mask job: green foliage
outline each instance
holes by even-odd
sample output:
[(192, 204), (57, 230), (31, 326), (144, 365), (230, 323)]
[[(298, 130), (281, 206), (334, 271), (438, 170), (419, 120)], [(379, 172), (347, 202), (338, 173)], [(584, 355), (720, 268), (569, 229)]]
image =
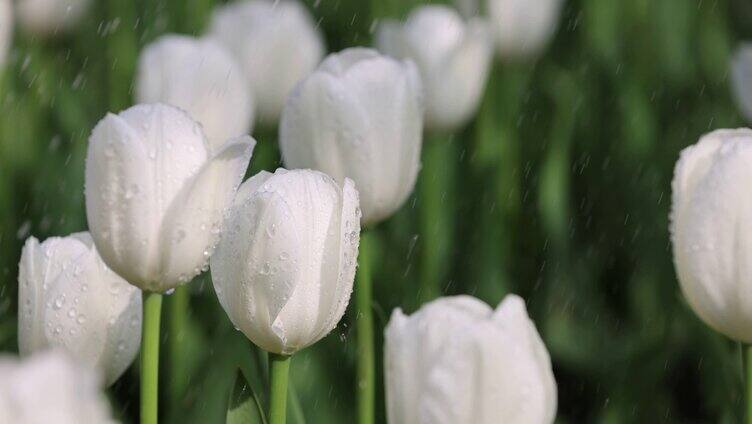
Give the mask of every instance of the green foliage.
[(259, 396), (254, 392), (252, 387), (243, 375), (238, 369), (228, 405), (226, 424), (266, 424), (266, 419), (260, 403)]

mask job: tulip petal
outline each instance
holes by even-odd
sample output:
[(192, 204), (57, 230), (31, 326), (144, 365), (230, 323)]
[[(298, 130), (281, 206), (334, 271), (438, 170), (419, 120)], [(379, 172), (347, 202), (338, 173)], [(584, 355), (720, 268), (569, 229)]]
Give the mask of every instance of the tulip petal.
[(253, 122), (254, 106), (250, 88), (240, 66), (223, 46), (215, 40), (172, 34), (161, 37), (143, 50), (140, 56), (135, 86), (135, 96), (140, 103), (162, 102), (181, 108), (202, 125), (207, 138), (216, 152), (229, 138), (248, 133)]
[[(413, 58), (417, 63), (418, 67), (426, 71), (432, 70), (439, 71), (446, 57), (446, 52), (455, 50), (463, 41), (465, 34), (465, 23), (459, 13), (450, 7), (442, 5), (428, 5), (417, 8), (410, 15), (404, 25), (405, 44), (408, 49), (408, 55), (400, 58)], [(465, 76), (466, 79), (472, 79), (476, 76), (470, 74)]]
[(705, 136), (699, 144), (684, 151), (676, 169), (674, 183), (675, 191), (672, 208), (672, 240), (674, 247), (674, 260), (681, 287), (685, 297), (694, 310), (708, 325), (734, 339), (752, 343), (752, 298), (745, 283), (752, 274), (752, 245), (746, 235), (750, 233), (749, 222), (743, 218), (752, 212), (752, 204), (746, 194), (746, 186), (738, 182), (752, 180), (752, 172), (748, 165), (752, 159), (752, 131), (743, 129), (734, 131), (717, 131)]
[[(249, 243), (237, 244), (244, 237), (233, 237), (238, 233), (242, 231), (239, 225), (230, 227), (230, 223), (234, 223), (239, 214), (246, 216), (241, 210), (263, 183), (275, 174), (265, 171), (261, 171), (244, 182), (238, 189), (222, 228), (222, 233), (225, 237), (223, 242), (217, 245), (217, 249), (211, 259), (212, 279), (219, 303), (225, 311), (233, 311), (239, 297), (236, 292), (241, 286), (228, 275), (225, 275), (228, 270), (233, 269), (231, 262), (239, 259), (239, 251), (251, 248)], [(236, 323), (237, 327), (242, 327), (241, 323)], [(234, 319), (231, 313), (230, 320)]]
[(392, 313), (389, 324), (385, 330), (385, 370), (387, 418), (389, 423), (410, 423), (419, 422), (417, 411), (413, 406), (418, 404), (421, 378), (415, 376), (422, 373), (421, 359), (419, 345), (421, 340), (407, 329), (410, 324), (408, 318), (398, 307)]
[[(105, 317), (108, 331), (103, 354), (99, 359), (99, 366), (104, 372), (106, 384), (111, 385), (124, 373), (133, 362), (139, 352), (141, 344), (142, 318), (142, 291), (127, 283), (109, 269), (100, 259), (98, 264), (101, 283), (100, 290), (104, 289), (107, 292), (101, 294), (101, 299), (108, 299)], [(98, 309), (104, 309), (100, 303)]]
[(486, 26), (478, 19), (468, 21), (462, 40), (456, 47), (451, 49), (438, 66), (439, 73), (425, 83), (431, 87), (426, 90), (430, 98), (425, 102), (428, 109), (426, 125), (432, 128), (449, 130), (457, 128), (465, 123), (477, 110), (487, 79), (490, 67), (492, 54), (492, 47)]
[(378, 222), (391, 214), (402, 205), (412, 191), (417, 177), (423, 121), (422, 94), (418, 93), (420, 79), (413, 63), (380, 58), (359, 62), (351, 67), (344, 76), (343, 85), (351, 97), (358, 100), (362, 110), (366, 111), (366, 130), (362, 133), (364, 138), (377, 137), (363, 143), (360, 155), (367, 158), (363, 163), (348, 161), (348, 175), (356, 182), (360, 195), (365, 224)]
[[(48, 292), (52, 291), (69, 264), (77, 262), (80, 258), (88, 254), (91, 241), (86, 233), (76, 233), (74, 237), (62, 238), (54, 237), (46, 240), (40, 244), (36, 238), (30, 237), (25, 243), (19, 265), (19, 349), (22, 354), (28, 354), (49, 345), (45, 335), (44, 309), (51, 307), (56, 299), (49, 296)], [(49, 305), (45, 304), (45, 299), (53, 299)], [(88, 239), (89, 245), (81, 241)], [(75, 270), (73, 266), (69, 271)]]
[[(295, 225), (302, 247), (300, 259), (301, 269), (306, 271), (299, 274), (289, 298), (282, 297), (282, 307), (271, 327), (284, 343), (286, 350), (282, 353), (291, 353), (313, 342), (312, 338), (318, 333), (317, 318), (321, 313), (327, 314), (331, 311), (321, 311), (322, 304), (326, 302), (323, 296), (327, 292), (327, 288), (337, 285), (337, 266), (339, 262), (339, 236), (334, 236), (340, 229), (339, 221), (341, 213), (340, 205), (341, 193), (333, 178), (318, 172), (304, 173), (302, 178), (296, 178), (302, 174), (284, 174), (276, 180), (277, 187), (276, 192), (282, 194), (286, 202), (299, 201), (298, 207), (289, 207), (291, 219)], [(283, 222), (279, 225), (290, 225)], [(279, 217), (284, 215), (274, 213)], [(280, 298), (278, 293), (275, 297)]]
[[(280, 145), (285, 164), (288, 168), (317, 169), (331, 176), (340, 183), (348, 176), (351, 168), (370, 168), (367, 151), (371, 148), (363, 141), (366, 135), (366, 113), (339, 82), (330, 73), (318, 72), (310, 76), (305, 83), (298, 86), (289, 99), (280, 123)], [(370, 185), (373, 178), (361, 179), (357, 182)]]
[(284, 199), (278, 194), (262, 188), (265, 183), (279, 173), (272, 174), (262, 171), (241, 185), (234, 204), (225, 221), (223, 238), (211, 260), (213, 282), (221, 303), (235, 325), (243, 330), (250, 339), (268, 351), (281, 351), (282, 342), (277, 334), (270, 330), (280, 311), (291, 295), (301, 270), (301, 262), (295, 259), (300, 257), (302, 247), (297, 226), (279, 219), (291, 220), (292, 214)]
[(140, 346), (141, 322), (141, 291), (126, 282), (120, 277), (107, 268), (97, 255), (96, 250), (92, 249), (86, 256), (81, 258), (60, 275), (50, 292), (48, 297), (53, 300), (52, 308), (45, 308), (45, 321), (54, 324), (45, 326), (47, 340), (55, 346), (62, 346), (80, 360), (103, 371), (107, 386), (114, 383), (134, 360)]
[(251, 137), (245, 136), (230, 141), (211, 159), (203, 167), (176, 197), (166, 214), (161, 236), (162, 256), (161, 285), (172, 286), (189, 281), (207, 267), (210, 256), (220, 237), (222, 220), (226, 209), (231, 203), (246, 171), (255, 143)]
[(153, 253), (157, 248), (155, 235), (158, 231), (161, 218), (155, 192), (154, 181), (147, 170), (150, 160), (137, 132), (120, 116), (109, 114), (94, 128), (90, 140), (86, 164), (86, 181), (85, 192), (88, 224), (100, 254), (108, 265), (127, 280), (133, 282), (148, 281), (154, 277), (157, 265)]
[(358, 249), (360, 237), (360, 214), (358, 193), (352, 180), (346, 177), (342, 189), (342, 202), (340, 212), (336, 224), (339, 228), (335, 231), (329, 231), (329, 240), (325, 249), (328, 257), (322, 266), (321, 304), (319, 306), (315, 327), (319, 331), (313, 338), (313, 342), (322, 338), (332, 331), (342, 317), (348, 304), (353, 288), (353, 284), (357, 263)]
[[(517, 411), (519, 415), (509, 418), (511, 422), (523, 422), (519, 420), (533, 423), (542, 422), (554, 422), (557, 408), (557, 389), (548, 352), (532, 321), (529, 317), (523, 299), (515, 295), (507, 295), (494, 313), (494, 320), (502, 324), (505, 334), (511, 336), (510, 345), (519, 347), (522, 349), (512, 349), (512, 354), (519, 356), (512, 360), (520, 367), (507, 371), (517, 376), (511, 379), (510, 391), (521, 394), (520, 405), (525, 406)], [(486, 359), (494, 362), (494, 352), (488, 352)], [(531, 376), (534, 381), (538, 381), (543, 384), (530, 384)], [(520, 387), (526, 388), (522, 392), (518, 391)], [(524, 357), (518, 353), (525, 352)]]
[(45, 272), (44, 265), (44, 253), (37, 239), (29, 236), (23, 248), (19, 265), (19, 293), (18, 340), (20, 355), (28, 355), (33, 351), (45, 346), (42, 312), (44, 308), (43, 292), (48, 284), (36, 284), (45, 280), (44, 276)]

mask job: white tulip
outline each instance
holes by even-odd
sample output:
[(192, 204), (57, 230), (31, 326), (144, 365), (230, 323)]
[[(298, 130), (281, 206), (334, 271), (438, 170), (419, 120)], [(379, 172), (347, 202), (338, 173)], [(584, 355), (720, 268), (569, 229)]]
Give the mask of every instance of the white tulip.
[(64, 238), (50, 238), (40, 244), (36, 238), (30, 237), (23, 248), (19, 269), (19, 350), (23, 356), (52, 347), (63, 348), (83, 363), (93, 366), (104, 373), (108, 385), (117, 380), (133, 361), (140, 347), (142, 310), (141, 305), (141, 292), (110, 270), (100, 258), (88, 233), (77, 233)]
[(473, 16), (481, 13), (488, 17), (494, 35), (497, 52), (502, 59), (522, 59), (536, 56), (540, 54), (555, 33), (563, 4), (563, 0), (455, 0), (456, 7), (467, 16)]
[(95, 424), (114, 423), (109, 405), (101, 387), (99, 376), (92, 369), (82, 366), (62, 351), (48, 351), (31, 356), (21, 361), (14, 357), (0, 355), (0, 423), (45, 424), (77, 424), (86, 423)]
[(329, 333), (342, 317), (352, 292), (360, 233), (358, 194), (351, 180), (346, 179), (341, 189), (331, 177), (316, 171), (279, 169), (273, 174), (263, 171), (242, 184), (225, 222), (224, 235), (211, 261), (212, 280), (220, 303), (234, 324), (254, 343), (270, 352), (288, 355), (314, 343)]
[(352, 48), (328, 56), (315, 72), (298, 85), (287, 101), (280, 124), (280, 146), (285, 165), (290, 168), (311, 168), (324, 172), (341, 182), (347, 177), (354, 180), (360, 194), (364, 224), (373, 223), (388, 217), (402, 205), (413, 189), (419, 168), (422, 133), (423, 101), (420, 80), (415, 65), (410, 61), (399, 61), (379, 54), (373, 49)]
[(255, 142), (248, 135), (229, 141), (215, 152), (209, 145), (199, 125), (184, 112), (171, 106), (155, 104), (134, 106), (117, 115), (109, 114), (96, 125), (90, 138), (86, 163), (85, 188), (87, 217), (91, 233), (100, 254), (108, 266), (132, 284), (146, 291), (163, 292), (189, 281), (204, 269), (219, 237), (224, 210), (229, 206), (246, 170)]
[(13, 14), (11, 0), (0, 0), (0, 68), (4, 65), (11, 45), (13, 26)]
[(138, 103), (166, 103), (183, 109), (195, 120), (200, 123), (213, 148), (219, 148), (228, 138), (249, 134), (253, 121), (254, 107), (250, 89), (240, 66), (226, 49), (216, 41), (180, 35), (164, 35), (146, 47), (140, 54), (135, 85), (135, 97)]
[(311, 72), (321, 60), (325, 51), (323, 39), (320, 31), (306, 8), (296, 0), (241, 0), (217, 8), (213, 15), (210, 30), (210, 36), (215, 37), (232, 51), (242, 66), (250, 84), (257, 107), (259, 121), (267, 125), (276, 125), (285, 100), (295, 84)]
[(425, 88), (426, 100), (426, 127), (433, 129), (446, 130), (456, 129), (467, 122), (477, 109), (487, 78), (492, 54), (491, 41), (485, 25), (480, 19), (474, 18), (465, 22), (459, 14), (449, 7), (437, 5), (421, 6), (412, 12), (404, 24), (391, 20), (384, 21), (379, 27), (376, 39), (377, 48), (385, 53), (398, 58), (410, 58), (417, 64)]
[(18, 21), (20, 27), (25, 31), (36, 35), (45, 36), (53, 35), (59, 32), (64, 32), (73, 29), (81, 20), (88, 11), (91, 4), (91, 0), (19, 0), (16, 4), (16, 14)]
[(675, 168), (672, 186), (671, 235), (675, 267), (683, 294), (695, 313), (709, 326), (735, 340), (752, 343), (752, 205), (748, 193), (749, 184), (752, 180), (752, 130), (748, 129), (714, 131), (702, 137), (698, 143), (683, 150)]
[(731, 79), (732, 93), (745, 119), (752, 123), (752, 43), (747, 43), (740, 46), (733, 55), (731, 62)]
[(385, 332), (385, 373), (388, 422), (392, 424), (430, 423), (435, 424), (465, 423), (484, 424), (510, 423), (521, 424), (546, 424), (554, 421), (557, 403), (557, 390), (547, 350), (528, 315), (523, 300), (511, 294), (494, 310), (484, 303), (470, 296), (461, 296), (440, 298), (427, 304), (412, 316), (406, 316), (398, 309), (394, 311)]

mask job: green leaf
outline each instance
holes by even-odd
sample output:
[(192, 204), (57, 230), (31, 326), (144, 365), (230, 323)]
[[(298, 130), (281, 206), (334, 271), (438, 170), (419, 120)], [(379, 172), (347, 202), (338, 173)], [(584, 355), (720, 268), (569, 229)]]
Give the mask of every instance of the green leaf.
[(266, 419), (262, 410), (259, 399), (252, 387), (248, 382), (239, 368), (236, 373), (236, 378), (230, 396), (226, 419), (226, 424), (253, 424), (255, 423), (266, 424)]

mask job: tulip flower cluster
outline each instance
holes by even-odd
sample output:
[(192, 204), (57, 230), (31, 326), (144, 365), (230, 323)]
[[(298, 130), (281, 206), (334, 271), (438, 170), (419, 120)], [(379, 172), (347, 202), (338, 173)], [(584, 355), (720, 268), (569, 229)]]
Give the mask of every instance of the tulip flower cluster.
[[(383, 19), (373, 23), (374, 48), (354, 47), (327, 54), (323, 35), (312, 12), (298, 0), (237, 0), (215, 7), (203, 35), (160, 34), (134, 57), (133, 105), (109, 112), (89, 131), (84, 188), (87, 231), (43, 240), (27, 237), (18, 267), (18, 348), (22, 359), (0, 358), (0, 423), (105, 423), (114, 421), (102, 389), (117, 382), (141, 352), (141, 423), (158, 422), (161, 299), (208, 270), (218, 302), (237, 331), (269, 355), (269, 402), (254, 401), (270, 424), (285, 424), (290, 357), (330, 335), (345, 314), (352, 296), (357, 347), (355, 390), (359, 424), (375, 422), (376, 339), (372, 297), (376, 260), (393, 252), (379, 252), (378, 225), (403, 208), (418, 183), (422, 153), (426, 170), (442, 170), (444, 158), (424, 149), (424, 132), (457, 135), (477, 114), (491, 74), (494, 55), (504, 63), (540, 57), (557, 29), (564, 0), (455, 0), (455, 6), (433, 5), (414, 8), (404, 21)], [(383, 335), (386, 414), (389, 424), (499, 423), (546, 424), (556, 421), (558, 391), (549, 354), (522, 298), (510, 293), (494, 308), (469, 295), (438, 296), (409, 314), (394, 308)], [(734, 340), (752, 345), (752, 206), (746, 182), (752, 181), (752, 128), (713, 131), (680, 153), (671, 187), (670, 239), (679, 287), (690, 308), (711, 328)], [(89, 0), (0, 0), (0, 66), (6, 64), (15, 27), (23, 37), (44, 40), (74, 30), (96, 2)], [(742, 116), (752, 121), (752, 45), (742, 45), (730, 61), (730, 81)], [(261, 171), (244, 181), (257, 142), (249, 134), (258, 127), (277, 129), (283, 168)], [(423, 208), (442, 193), (435, 186), (417, 196)], [(752, 374), (749, 370), (748, 407), (752, 424)], [(421, 230), (427, 252), (435, 240)], [(442, 221), (423, 218), (422, 228)], [(744, 355), (752, 362), (752, 347), (746, 346)]]
[[(493, 43), (488, 23), (477, 16), (466, 19), (445, 5), (416, 9), (404, 23), (384, 21), (376, 37), (377, 50), (357, 46), (324, 57), (324, 40), (308, 10), (297, 1), (244, 0), (217, 7), (205, 36), (163, 35), (141, 51), (134, 82), (135, 106), (106, 114), (91, 131), (85, 165), (85, 201), (89, 231), (39, 242), (31, 236), (24, 247), (19, 268), (19, 346), (28, 363), (3, 365), (9, 372), (0, 384), (0, 422), (39, 421), (45, 412), (30, 420), (27, 396), (39, 385), (36, 375), (43, 372), (61, 376), (48, 390), (69, 390), (69, 395), (59, 395), (60, 422), (91, 422), (104, 422), (110, 411), (102, 408), (96, 383), (75, 380), (67, 356), (86, 367), (80, 378), (100, 372), (109, 385), (125, 372), (141, 348), (141, 421), (154, 424), (157, 419), (161, 297), (209, 269), (219, 303), (234, 326), (256, 345), (270, 353), (270, 424), (284, 424), (289, 357), (323, 338), (335, 328), (355, 291), (358, 326), (358, 399), (360, 423), (374, 421), (374, 343), (370, 273), (375, 243), (361, 243), (361, 224), (372, 229), (403, 206), (418, 180), (424, 124), (438, 131), (457, 130), (471, 119), (478, 107), (489, 71)], [(436, 299), (408, 318), (397, 308), (385, 333), (387, 409), (390, 423), (498, 422), (551, 423), (556, 415), (556, 391), (549, 355), (520, 298), (509, 295), (495, 311), (475, 298), (463, 296)], [(527, 9), (512, 1), (512, 13), (491, 1), (488, 14), (514, 28), (501, 30), (499, 50), (539, 50), (546, 35), (539, 27), (553, 22), (554, 0)], [(84, 14), (89, 1), (24, 0), (18, 3), (20, 20), (26, 31), (47, 35), (67, 29)], [(256, 124), (279, 127), (280, 150), (286, 169), (260, 172), (243, 182), (256, 141), (248, 135)], [(4, 5), (0, 0), (0, 31), (9, 32)], [(531, 29), (517, 19), (533, 13), (535, 24)], [(13, 384), (24, 386), (18, 394), (6, 393)], [(37, 351), (59, 349), (61, 357)], [(74, 396), (68, 384), (83, 388)], [(508, 40), (511, 30), (523, 40)], [(7, 38), (0, 34), (0, 55)], [(532, 13), (545, 4), (547, 12)], [(358, 262), (362, 268), (354, 285)]]

